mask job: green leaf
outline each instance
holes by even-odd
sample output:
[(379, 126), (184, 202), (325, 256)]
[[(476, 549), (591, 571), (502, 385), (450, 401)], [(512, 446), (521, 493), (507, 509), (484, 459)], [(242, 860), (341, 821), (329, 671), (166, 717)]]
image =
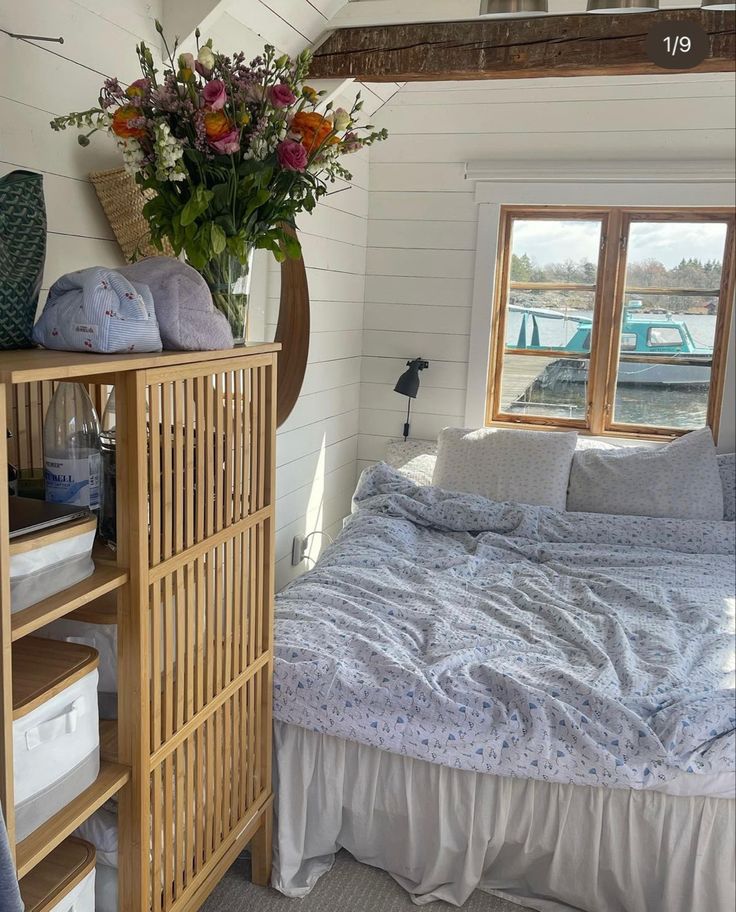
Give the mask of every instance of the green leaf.
[(213, 222), (210, 225), (210, 240), (212, 251), (216, 256), (222, 253), (225, 248), (227, 239), (224, 230), (217, 224)]
[(206, 211), (213, 197), (213, 192), (200, 185), (194, 191), (191, 197), (184, 206), (181, 211), (180, 219), (183, 226), (187, 226), (193, 222), (202, 214)]
[(295, 236), (286, 232), (283, 234), (282, 245), (287, 257), (295, 260), (300, 258), (302, 254), (301, 244)]

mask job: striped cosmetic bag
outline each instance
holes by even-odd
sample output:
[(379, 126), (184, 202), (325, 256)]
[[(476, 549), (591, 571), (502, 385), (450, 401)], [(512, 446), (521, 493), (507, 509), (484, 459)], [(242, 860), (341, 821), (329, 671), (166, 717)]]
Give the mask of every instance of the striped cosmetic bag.
[(49, 349), (103, 353), (156, 352), (163, 348), (150, 290), (147, 285), (131, 282), (113, 269), (94, 267), (65, 275), (52, 285), (42, 313), (33, 330), (33, 341)]

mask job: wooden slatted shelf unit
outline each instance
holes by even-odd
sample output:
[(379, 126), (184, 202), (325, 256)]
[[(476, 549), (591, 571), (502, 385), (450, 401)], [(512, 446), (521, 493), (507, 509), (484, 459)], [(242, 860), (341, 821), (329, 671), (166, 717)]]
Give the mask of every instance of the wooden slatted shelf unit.
[[(0, 794), (19, 874), (28, 889), (47, 880), (56, 855), (68, 851), (70, 834), (113, 795), (118, 795), (119, 912), (195, 912), (242, 849), (251, 843), (254, 881), (266, 884), (271, 872), (271, 716), (274, 567), (274, 505), (277, 344), (263, 344), (216, 352), (173, 352), (110, 356), (33, 350), (0, 353), (0, 471), (8, 460), (23, 469), (43, 465), (42, 422), (56, 383), (67, 380), (87, 385), (99, 410), (113, 387), (116, 395), (117, 545), (115, 552), (98, 543), (93, 551), (95, 570), (89, 578), (20, 612), (12, 613), (9, 574), (11, 552), (39, 544), (31, 540), (9, 543), (6, 485), (0, 491)], [(118, 624), (118, 720), (100, 723), (100, 775), (90, 787), (21, 842), (15, 843), (13, 784), (13, 690), (22, 662), (13, 675), (13, 657), (29, 635), (61, 617), (89, 624)]]

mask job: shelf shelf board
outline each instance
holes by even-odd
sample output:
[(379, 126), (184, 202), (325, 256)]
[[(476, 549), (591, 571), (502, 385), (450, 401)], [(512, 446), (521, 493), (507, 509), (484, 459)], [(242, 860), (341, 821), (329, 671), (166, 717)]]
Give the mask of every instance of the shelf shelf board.
[(117, 762), (118, 750), (118, 735), (117, 720), (100, 720), (100, 755), (103, 760), (113, 762)]
[(150, 369), (158, 369), (182, 365), (191, 365), (243, 356), (273, 353), (281, 349), (281, 343), (249, 343), (230, 349), (210, 351), (166, 351), (157, 353), (125, 354), (105, 354), (82, 352), (69, 352), (39, 349), (4, 351), (0, 363), (0, 382), (14, 384), (48, 380), (57, 381), (97, 376), (109, 378), (115, 373)]
[(16, 846), (16, 858), (18, 877), (23, 878), (85, 820), (123, 787), (129, 781), (130, 773), (129, 767), (103, 760), (100, 766), (100, 770), (97, 780), (86, 790), (39, 828)]
[(54, 595), (11, 615), (12, 640), (15, 641), (59, 618), (71, 613), (97, 599), (123, 586), (128, 580), (127, 571), (116, 567), (104, 565), (96, 567), (94, 573), (86, 579)]

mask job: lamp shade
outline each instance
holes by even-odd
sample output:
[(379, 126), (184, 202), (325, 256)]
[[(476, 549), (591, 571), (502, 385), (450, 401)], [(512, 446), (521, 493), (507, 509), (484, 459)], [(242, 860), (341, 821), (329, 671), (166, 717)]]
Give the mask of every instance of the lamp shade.
[(587, 5), (587, 11), (592, 13), (613, 14), (655, 12), (659, 10), (659, 0), (588, 0)]
[(394, 389), (395, 392), (410, 398), (416, 398), (420, 384), (420, 371), (428, 367), (430, 363), (420, 358), (406, 362), (408, 368), (400, 377)]

